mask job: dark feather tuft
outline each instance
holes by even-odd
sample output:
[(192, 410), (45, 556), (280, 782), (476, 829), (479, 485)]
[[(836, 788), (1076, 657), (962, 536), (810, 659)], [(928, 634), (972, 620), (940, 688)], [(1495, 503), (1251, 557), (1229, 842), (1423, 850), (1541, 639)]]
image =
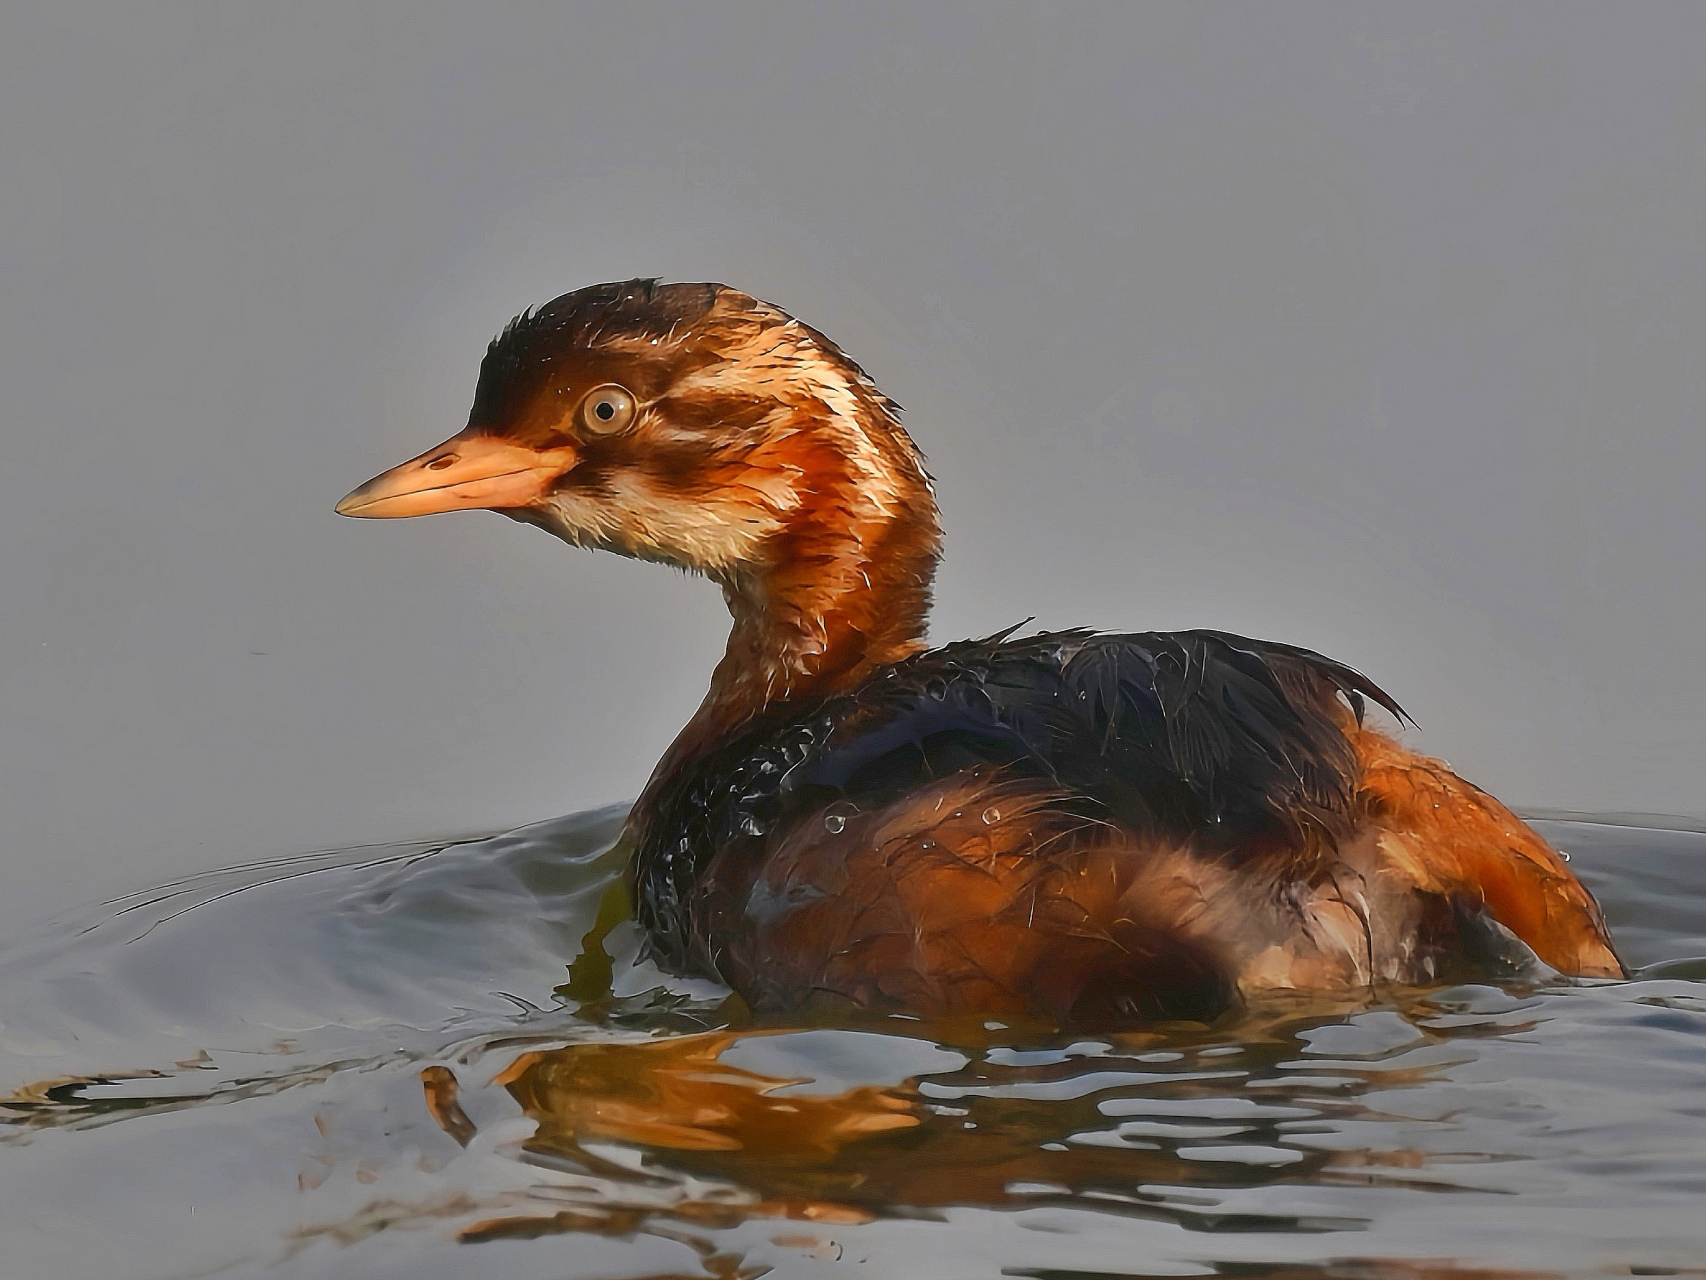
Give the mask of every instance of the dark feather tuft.
[(518, 376), (542, 346), (595, 346), (614, 337), (662, 340), (688, 328), (708, 312), (725, 286), (713, 284), (662, 284), (654, 277), (591, 286), (563, 295), (534, 310), (525, 311), (511, 320), (491, 343), (481, 365), (470, 422), (478, 425), (499, 420), (516, 391), (525, 394), (528, 388), (518, 385)]

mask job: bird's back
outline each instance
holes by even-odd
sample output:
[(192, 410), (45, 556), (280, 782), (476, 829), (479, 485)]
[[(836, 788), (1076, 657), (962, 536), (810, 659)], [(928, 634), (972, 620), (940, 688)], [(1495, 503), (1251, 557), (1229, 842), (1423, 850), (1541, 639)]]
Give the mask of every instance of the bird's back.
[[(932, 650), (891, 666), (835, 697), (772, 707), (651, 789), (638, 816), (640, 841), (634, 868), (636, 900), (655, 955), (673, 970), (708, 972), (746, 986), (796, 988), (822, 982), (821, 971), (781, 978), (776, 932), (803, 909), (821, 932), (844, 936), (861, 895), (892, 898), (896, 832), (924, 859), (909, 872), (920, 887), (925, 864), (961, 869), (984, 857), (979, 887), (1003, 886), (986, 905), (993, 920), (1092, 847), (1122, 867), (1112, 878), (1133, 882), (1182, 857), (1209, 870), (1223, 893), (1236, 877), (1290, 887), (1315, 885), (1361, 826), (1355, 734), (1366, 698), (1402, 714), (1390, 698), (1359, 673), (1306, 650), (1207, 631), (1110, 635), (1072, 630), (1013, 640), (1006, 634)], [(1073, 902), (1061, 928), (1080, 931), (1097, 914), (1131, 909)], [(1174, 956), (1164, 967), (1213, 970), (1215, 961)], [(1153, 918), (1143, 927), (1152, 951), (1169, 928)], [(938, 874), (937, 896), (964, 893)], [(987, 856), (998, 847), (1007, 870), (999, 874)], [(1234, 978), (1223, 975), (1206, 984), (1221, 993)], [(872, 929), (907, 931), (899, 918)], [(795, 856), (809, 844), (811, 870)]]

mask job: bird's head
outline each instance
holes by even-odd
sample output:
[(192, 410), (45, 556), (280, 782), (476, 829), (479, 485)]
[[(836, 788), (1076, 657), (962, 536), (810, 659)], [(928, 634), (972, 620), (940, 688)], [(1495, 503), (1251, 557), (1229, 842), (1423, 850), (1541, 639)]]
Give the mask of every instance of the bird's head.
[(834, 343), (775, 307), (724, 285), (634, 281), (583, 288), (517, 318), (493, 341), (483, 361), (468, 426), (447, 441), (365, 483), (337, 504), (340, 514), (374, 519), (486, 508), (547, 530), (565, 541), (700, 572), (721, 584), (737, 625), (712, 687), (728, 705), (753, 704), (853, 677), (921, 647), (940, 535), (930, 481), (894, 405)]
[(634, 281), (583, 288), (513, 320), (487, 350), (467, 427), (447, 441), (365, 483), (337, 504), (341, 515), (382, 519), (484, 507), (541, 527), (571, 543), (680, 566), (726, 582), (811, 552), (812, 535), (826, 525), (852, 529), (912, 513), (929, 491), (920, 456), (898, 422), (898, 410), (832, 342), (775, 307), (723, 285)]

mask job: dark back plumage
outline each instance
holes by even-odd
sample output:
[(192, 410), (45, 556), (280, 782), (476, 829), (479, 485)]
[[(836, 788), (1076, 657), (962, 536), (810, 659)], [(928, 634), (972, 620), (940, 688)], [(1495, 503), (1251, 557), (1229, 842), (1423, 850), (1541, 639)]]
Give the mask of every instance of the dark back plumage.
[(1361, 674), (1307, 650), (1208, 631), (1106, 635), (1076, 629), (1013, 640), (1008, 633), (925, 652), (880, 671), (849, 692), (818, 700), (774, 704), (698, 759), (673, 772), (643, 801), (634, 874), (639, 917), (661, 962), (675, 969), (716, 968), (700, 910), (708, 867), (720, 852), (722, 865), (754, 865), (774, 832), (831, 805), (877, 808), (927, 781), (976, 765), (993, 765), (1048, 780), (1090, 816), (1232, 857), (1275, 845), (1328, 847), (1348, 827), (1356, 776), (1355, 757), (1331, 705), (1341, 695), (1359, 720), (1367, 697), (1402, 718), (1398, 704)]

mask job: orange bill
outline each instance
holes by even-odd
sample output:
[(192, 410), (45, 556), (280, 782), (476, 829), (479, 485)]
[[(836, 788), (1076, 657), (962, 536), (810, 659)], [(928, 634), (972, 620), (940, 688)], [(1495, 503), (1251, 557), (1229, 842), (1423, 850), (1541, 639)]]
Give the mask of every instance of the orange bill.
[(538, 450), (496, 437), (464, 432), (363, 484), (342, 499), (335, 508), (339, 514), (363, 518), (397, 518), (466, 509), (498, 509), (524, 507), (546, 496), (553, 481), (572, 466), (576, 457), (571, 447)]

